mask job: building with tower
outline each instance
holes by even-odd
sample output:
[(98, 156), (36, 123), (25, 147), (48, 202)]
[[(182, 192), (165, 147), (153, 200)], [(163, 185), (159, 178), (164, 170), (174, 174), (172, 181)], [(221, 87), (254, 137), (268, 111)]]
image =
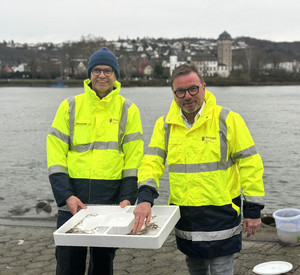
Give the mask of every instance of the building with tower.
[(206, 48), (199, 51), (190, 52), (190, 53), (177, 51), (177, 54), (170, 54), (170, 75), (174, 69), (181, 64), (187, 62), (187, 63), (192, 62), (196, 65), (203, 76), (213, 77), (217, 75), (225, 78), (229, 76), (232, 69), (232, 43), (233, 41), (230, 35), (225, 31), (218, 37), (217, 43), (209, 44)]
[(218, 63), (221, 64), (228, 66), (230, 72), (232, 69), (232, 39), (230, 35), (225, 31), (219, 36), (217, 43), (217, 51)]

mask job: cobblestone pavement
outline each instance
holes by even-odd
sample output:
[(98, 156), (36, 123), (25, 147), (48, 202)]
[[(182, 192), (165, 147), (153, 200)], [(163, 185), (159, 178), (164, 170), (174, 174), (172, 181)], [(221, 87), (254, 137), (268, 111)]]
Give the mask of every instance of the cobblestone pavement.
[[(55, 246), (52, 233), (55, 231), (54, 224), (46, 227), (25, 225), (8, 225), (0, 219), (0, 275), (14, 275), (16, 274), (29, 275), (55, 274), (55, 266), (56, 264), (54, 256)], [(118, 249), (116, 255), (114, 263), (114, 275), (139, 275), (143, 274), (152, 275), (182, 275), (189, 274), (185, 262), (185, 256), (177, 250), (173, 231), (160, 249)], [(293, 264), (293, 270), (286, 274), (300, 275), (300, 246), (289, 247), (279, 244), (275, 227), (264, 225), (257, 235), (247, 238), (243, 235), (243, 248), (242, 252), (235, 255), (235, 275), (253, 275), (252, 269), (257, 264), (268, 261), (286, 261)]]

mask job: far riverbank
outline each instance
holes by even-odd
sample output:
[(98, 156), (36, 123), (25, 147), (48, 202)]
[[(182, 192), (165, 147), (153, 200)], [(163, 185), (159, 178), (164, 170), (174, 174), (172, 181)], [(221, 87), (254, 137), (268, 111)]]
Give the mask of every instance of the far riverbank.
[[(245, 81), (241, 79), (232, 79), (210, 78), (206, 78), (205, 81), (207, 85), (212, 86), (263, 86), (296, 85), (300, 85), (300, 82), (289, 82), (285, 81), (281, 82), (261, 82)], [(50, 87), (58, 84), (58, 80), (38, 79), (0, 79), (0, 87)], [(125, 80), (121, 79), (122, 87), (160, 87), (169, 86), (169, 79), (157, 79), (147, 80), (143, 79), (139, 80)], [(68, 87), (82, 87), (83, 79), (74, 79), (70, 80), (63, 80), (62, 84)]]

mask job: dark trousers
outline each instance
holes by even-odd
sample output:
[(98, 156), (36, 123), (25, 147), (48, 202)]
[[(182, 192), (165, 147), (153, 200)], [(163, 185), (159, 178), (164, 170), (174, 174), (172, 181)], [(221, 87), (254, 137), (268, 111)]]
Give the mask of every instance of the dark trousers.
[[(85, 247), (56, 246), (56, 256), (57, 264), (56, 275), (84, 275), (86, 267), (87, 248)], [(113, 262), (115, 255), (116, 248), (110, 248), (94, 247), (90, 249), (90, 259), (89, 264), (88, 275), (113, 275)]]
[[(57, 246), (55, 254), (57, 262), (56, 275), (84, 275), (86, 267), (87, 247), (65, 246)], [(116, 248), (96, 247), (90, 247), (90, 258), (88, 271), (88, 275), (113, 275), (113, 262), (115, 255)], [(70, 212), (62, 211), (58, 211), (58, 218), (57, 227), (59, 227), (69, 219), (73, 216)]]

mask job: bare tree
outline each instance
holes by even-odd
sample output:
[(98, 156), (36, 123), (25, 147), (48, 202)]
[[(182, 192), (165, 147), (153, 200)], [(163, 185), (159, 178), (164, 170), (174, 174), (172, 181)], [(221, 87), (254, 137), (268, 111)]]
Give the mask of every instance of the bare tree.
[(139, 59), (137, 56), (133, 55), (122, 54), (119, 58), (119, 65), (121, 73), (123, 78), (128, 79), (129, 79), (133, 76), (132, 75), (137, 73), (137, 64), (139, 63), (138, 59)]

